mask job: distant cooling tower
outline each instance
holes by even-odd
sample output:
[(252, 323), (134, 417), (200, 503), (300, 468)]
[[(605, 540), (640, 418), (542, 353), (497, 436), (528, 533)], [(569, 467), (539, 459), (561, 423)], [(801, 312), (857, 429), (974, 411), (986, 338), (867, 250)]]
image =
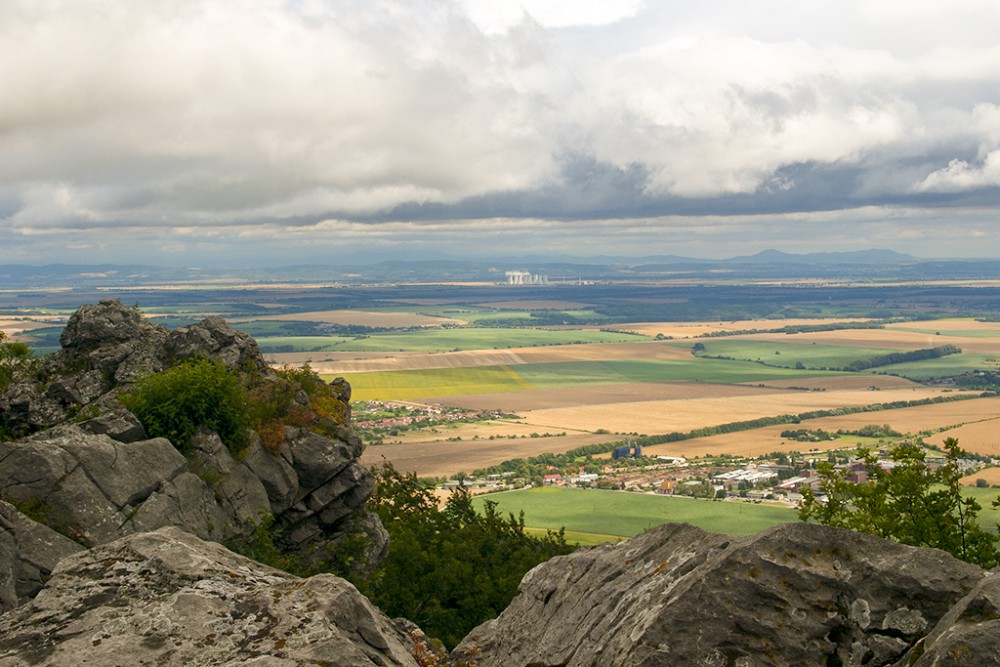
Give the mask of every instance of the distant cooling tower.
[(549, 284), (548, 276), (543, 274), (532, 274), (526, 271), (506, 271), (507, 284), (512, 285), (545, 285)]

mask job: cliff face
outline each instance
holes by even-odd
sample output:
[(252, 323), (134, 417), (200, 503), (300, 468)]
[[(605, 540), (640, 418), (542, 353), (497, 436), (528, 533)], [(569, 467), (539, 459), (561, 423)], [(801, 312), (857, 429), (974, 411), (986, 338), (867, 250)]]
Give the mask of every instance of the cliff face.
[[(324, 431), (337, 434), (331, 438), (300, 427), (285, 427), (282, 440), (268, 449), (253, 435), (239, 457), (233, 456), (214, 432), (202, 431), (193, 438), (186, 458), (165, 438), (148, 438), (138, 420), (118, 403), (116, 394), (143, 374), (163, 370), (189, 358), (205, 357), (266, 381), (274, 378), (254, 340), (215, 317), (171, 332), (149, 322), (116, 300), (81, 307), (71, 318), (61, 337), (62, 349), (49, 357), (37, 379), (13, 384), (0, 396), (0, 416), (5, 432), (24, 435), (20, 441), (0, 443), (0, 496), (35, 520), (88, 548), (128, 535), (174, 525), (205, 539), (226, 540), (242, 535), (272, 518), (287, 550), (320, 553), (358, 532), (367, 538), (366, 562), (372, 567), (384, 557), (388, 538), (377, 518), (363, 505), (375, 486), (370, 472), (357, 462), (363, 446), (353, 429), (334, 425)], [(31, 583), (46, 575), (54, 559), (36, 559), (40, 576), (0, 578), (0, 610), (33, 594)], [(13, 540), (10, 547), (14, 560), (22, 559)], [(342, 411), (349, 416), (348, 396), (343, 396)]]

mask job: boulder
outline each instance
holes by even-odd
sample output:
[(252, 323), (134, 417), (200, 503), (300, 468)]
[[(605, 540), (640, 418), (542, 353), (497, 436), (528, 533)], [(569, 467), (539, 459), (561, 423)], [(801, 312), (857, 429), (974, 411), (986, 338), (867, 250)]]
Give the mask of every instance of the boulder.
[(581, 551), (553, 559), (531, 570), (523, 579), (517, 597), (499, 617), (475, 628), (452, 653), (455, 660), (475, 660), (480, 667), (507, 665), (624, 666), (689, 665), (753, 667), (767, 665), (893, 665), (985, 577), (983, 570), (936, 550), (904, 546), (872, 536), (812, 524), (798, 523), (778, 527), (754, 536), (735, 538), (706, 532), (688, 525), (666, 524), (624, 542)]
[(39, 591), (58, 562), (70, 554), (83, 550), (82, 546), (24, 515), (11, 504), (0, 501), (0, 613), (7, 611), (29, 600)]
[(256, 342), (249, 334), (232, 329), (222, 317), (210, 317), (198, 323), (177, 329), (169, 333), (165, 341), (164, 352), (169, 361), (179, 361), (202, 356), (224, 363), (228, 368), (265, 373), (269, 370)]
[(144, 427), (132, 413), (122, 408), (114, 408), (109, 411), (80, 423), (79, 427), (85, 431), (96, 435), (105, 434), (115, 440), (122, 442), (134, 442), (147, 439)]
[(251, 561), (173, 527), (135, 535), (63, 559), (36, 599), (0, 617), (0, 664), (6, 667), (84, 665), (159, 665), (164, 667), (193, 665), (254, 665), (280, 667), (335, 665), (340, 667), (401, 665), (416, 667), (412, 639), (369, 603), (349, 582), (328, 574), (301, 579)]

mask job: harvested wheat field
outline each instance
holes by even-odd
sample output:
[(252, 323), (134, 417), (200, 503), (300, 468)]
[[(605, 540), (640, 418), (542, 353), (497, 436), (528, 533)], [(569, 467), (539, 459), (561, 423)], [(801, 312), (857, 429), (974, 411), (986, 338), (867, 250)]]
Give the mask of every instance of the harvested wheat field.
[(391, 444), (410, 444), (436, 442), (459, 438), (464, 441), (487, 440), (491, 437), (497, 438), (560, 437), (573, 433), (590, 433), (576, 429), (558, 429), (536, 426), (516, 421), (500, 420), (492, 420), (483, 422), (443, 424), (433, 429), (422, 429), (404, 432), (391, 438)]
[(967, 451), (983, 455), (1000, 457), (1000, 412), (994, 414), (994, 418), (989, 418), (979, 421), (968, 423), (933, 435), (925, 439), (929, 444), (941, 445), (946, 438), (951, 437), (957, 438), (961, 447)]
[[(810, 344), (855, 347), (872, 347), (909, 350), (933, 347), (948, 344), (955, 344), (964, 348), (965, 341), (985, 343), (989, 341), (935, 335), (926, 333), (885, 329), (855, 329), (793, 334), (773, 333), (751, 334), (734, 336), (733, 339), (760, 340), (790, 344)], [(994, 341), (994, 349), (1000, 347)]]
[(746, 320), (723, 322), (640, 322), (617, 324), (613, 327), (620, 331), (628, 331), (652, 337), (661, 334), (678, 339), (695, 337), (722, 332), (776, 329), (790, 326), (807, 325), (818, 325), (842, 322), (849, 322), (867, 321), (863, 318), (827, 318), (821, 319)]
[(788, 393), (786, 388), (763, 388), (754, 385), (718, 384), (699, 382), (672, 382), (668, 383), (638, 383), (593, 385), (529, 391), (435, 397), (420, 400), (424, 403), (483, 410), (488, 409), (499, 409), (512, 412), (521, 412), (551, 408), (564, 408), (648, 401), (679, 400), (695, 398), (753, 396)]
[[(902, 433), (912, 435), (974, 420), (973, 426), (990, 424), (994, 429), (1000, 427), (999, 418), (983, 422), (984, 415), (1000, 415), (1000, 398), (969, 400), (873, 412), (869, 412), (807, 420), (794, 427), (815, 430), (821, 429), (829, 432), (856, 430), (867, 425), (887, 425)], [(794, 426), (776, 425), (752, 430), (644, 447), (645, 454), (692, 457), (708, 454), (730, 454), (744, 456), (754, 456), (776, 451), (821, 451), (844, 448), (844, 441), (811, 442), (807, 443), (781, 438), (780, 433)], [(977, 443), (988, 442), (969, 437), (969, 445), (960, 436), (960, 446), (974, 452), (989, 455), (998, 452), (976, 449)], [(960, 428), (930, 437), (927, 441), (939, 444), (949, 434)], [(985, 426), (987, 433), (991, 426)]]
[[(656, 445), (644, 446), (643, 453), (648, 456), (679, 456), (687, 458), (694, 458), (709, 455), (728, 454), (738, 456), (754, 457), (777, 451), (787, 452), (794, 451), (823, 451), (844, 448), (844, 443), (840, 441), (810, 442), (808, 443), (785, 439), (780, 436), (781, 432), (790, 428), (812, 428), (815, 422), (809, 421), (798, 425), (779, 425), (765, 427), (748, 431), (737, 432)], [(869, 414), (870, 423), (882, 423), (876, 416), (880, 413)]]
[(783, 414), (795, 414), (812, 410), (929, 398), (940, 395), (941, 389), (922, 387), (908, 389), (891, 389), (874, 392), (866, 390), (827, 392), (798, 391), (749, 396), (712, 397), (689, 399), (624, 403), (533, 410), (524, 414), (524, 422), (552, 428), (573, 428), (590, 430), (605, 429), (614, 432), (634, 432), (652, 434), (689, 431), (698, 428)]
[(422, 327), (434, 327), (446, 324), (465, 324), (465, 321), (456, 319), (401, 312), (378, 312), (351, 310), (331, 310), (323, 311), (272, 315), (234, 320), (232, 322), (265, 321), (302, 321), (317, 322), (346, 325), (393, 328)]
[[(857, 429), (867, 424), (888, 424), (897, 431), (907, 434), (918, 434), (925, 431), (935, 431), (956, 427), (965, 424), (1000, 418), (1000, 397), (990, 397), (965, 400), (866, 413), (862, 413), (822, 418), (805, 422), (809, 428), (819, 428), (829, 431)], [(967, 444), (960, 440), (963, 447)]]
[(450, 476), (460, 471), (468, 472), (500, 463), (509, 459), (532, 456), (548, 452), (558, 453), (589, 444), (608, 441), (614, 437), (606, 435), (574, 434), (561, 437), (488, 440), (452, 442), (447, 441), (369, 446), (362, 455), (361, 462), (364, 466), (378, 465), (384, 459), (390, 462), (400, 471), (415, 472), (420, 476)]
[(989, 486), (1000, 486), (1000, 467), (991, 467), (982, 469), (965, 477), (960, 480), (962, 484), (970, 486), (975, 486), (978, 479), (984, 479)]
[[(40, 328), (51, 327), (57, 322), (25, 320), (19, 319), (0, 318), (0, 330), (6, 334), (12, 336), (25, 332)], [(61, 323), (66, 318), (63, 318), (57, 321)]]

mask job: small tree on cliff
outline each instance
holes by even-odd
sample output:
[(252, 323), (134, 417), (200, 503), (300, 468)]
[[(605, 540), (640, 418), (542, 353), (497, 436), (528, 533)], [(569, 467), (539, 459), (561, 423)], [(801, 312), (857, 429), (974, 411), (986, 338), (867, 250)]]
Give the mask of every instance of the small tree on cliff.
[(877, 535), (909, 545), (939, 548), (963, 560), (991, 569), (1000, 562), (1000, 552), (997, 547), (999, 536), (978, 526), (977, 516), (981, 507), (975, 498), (963, 496), (959, 481), (961, 476), (956, 462), (963, 454), (956, 439), (948, 438), (944, 443), (946, 462), (936, 468), (926, 464), (924, 449), (912, 444), (897, 445), (888, 454), (894, 465), (882, 467), (875, 452), (859, 448), (857, 454), (869, 478), (858, 483), (848, 479), (850, 472), (827, 462), (816, 464), (821, 479), (819, 496), (806, 487), (803, 491), (804, 498), (799, 518)]

